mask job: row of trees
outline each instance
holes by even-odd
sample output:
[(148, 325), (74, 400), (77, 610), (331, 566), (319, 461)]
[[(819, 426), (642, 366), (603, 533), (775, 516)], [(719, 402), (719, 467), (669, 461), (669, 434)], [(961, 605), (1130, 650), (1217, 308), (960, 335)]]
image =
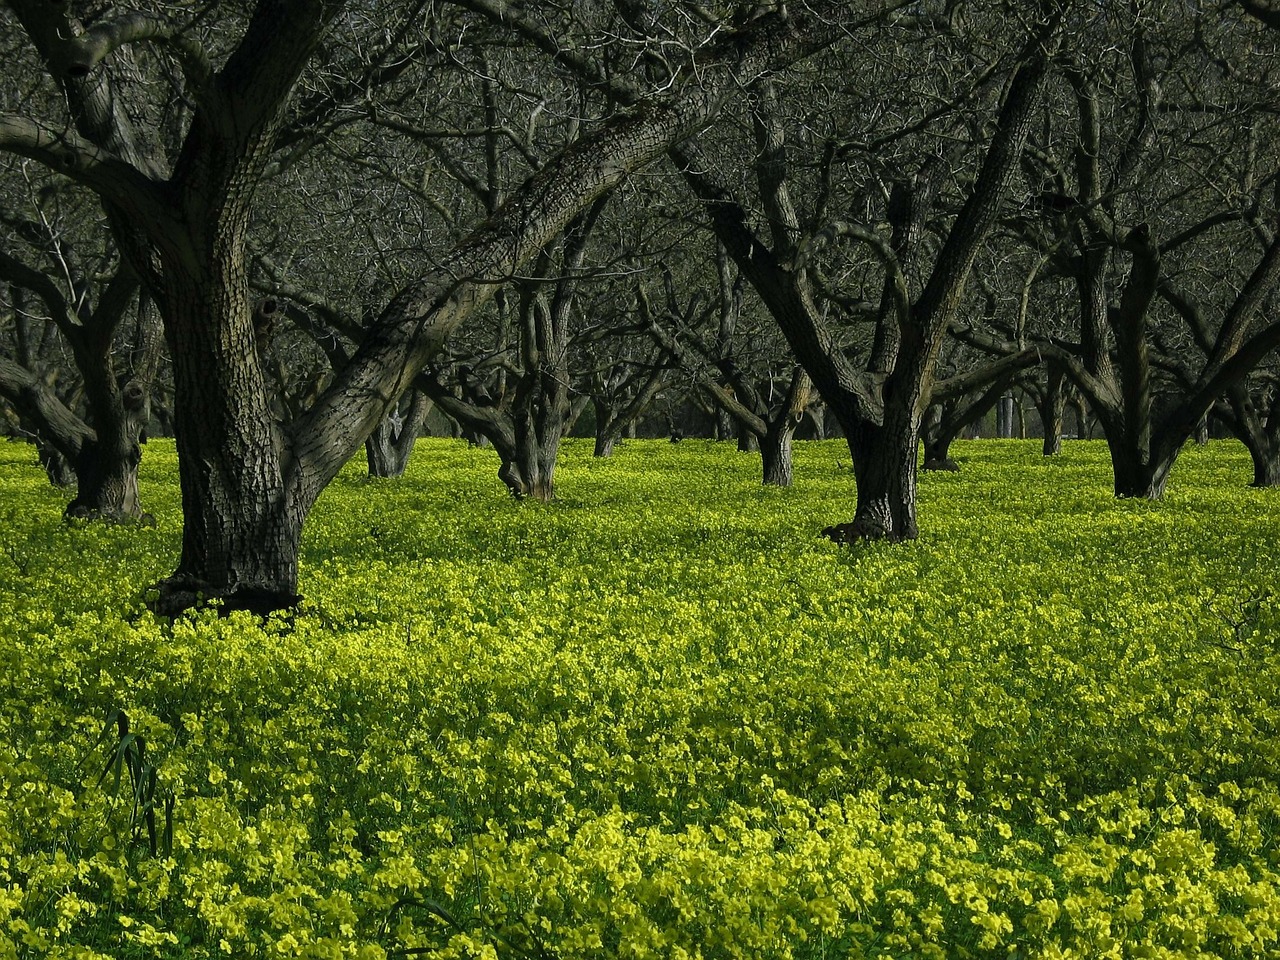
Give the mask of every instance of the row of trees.
[(432, 407), (498, 450), (502, 480), (518, 496), (551, 498), (559, 439), (590, 408), (600, 455), (659, 397), (691, 396), (762, 454), (765, 481), (789, 483), (791, 438), (806, 411), (819, 407), (849, 442), (857, 487), (851, 519), (828, 529), (837, 540), (914, 538), (916, 465), (922, 438), (930, 464), (945, 465), (948, 440), (1013, 386), (1029, 392), (1054, 439), (1069, 395), (1088, 406), (1111, 448), (1117, 495), (1160, 497), (1179, 449), (1211, 414), (1250, 446), (1258, 484), (1280, 481), (1280, 418), (1269, 357), (1280, 336), (1273, 310), (1280, 258), (1275, 15), (1258, 0), (1237, 7), (1156, 0), (873, 0), (709, 4), (682, 0), (619, 0), (598, 4), (504, 0), (256, 0), (115, 5), (10, 0), (0, 19), (6, 70), (0, 121), (0, 397), (38, 443), (50, 472), (78, 478), (72, 513), (136, 516), (140, 432), (157, 417), (177, 436), (184, 509), (183, 553), (157, 604), (172, 613), (206, 596), (264, 609), (293, 602), (301, 528), (320, 491), (363, 444), (374, 472), (395, 472)]

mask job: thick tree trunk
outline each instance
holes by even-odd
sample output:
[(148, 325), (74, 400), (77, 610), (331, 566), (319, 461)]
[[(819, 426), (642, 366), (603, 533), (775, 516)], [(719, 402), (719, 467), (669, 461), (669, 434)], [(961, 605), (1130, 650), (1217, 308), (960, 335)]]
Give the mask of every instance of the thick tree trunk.
[(519, 499), (531, 499), (546, 502), (554, 500), (554, 470), (563, 430), (563, 419), (558, 412), (540, 411), (542, 417), (530, 410), (516, 411), (515, 446), (511, 451), (500, 450), (504, 460), (498, 474), (513, 496)]
[(917, 470), (919, 450), (919, 424), (909, 402), (892, 404), (885, 412), (885, 425), (878, 426), (865, 422), (852, 425), (844, 424), (852, 459), (857, 489), (857, 507), (853, 522), (826, 528), (823, 533), (837, 542), (872, 540), (902, 541), (915, 539), (918, 534), (916, 514)]
[(286, 458), (291, 456), (279, 425), (272, 416), (267, 386), (256, 353), (253, 315), (244, 278), (244, 257), (238, 250), (204, 265), (209, 272), (185, 276), (171, 267), (162, 304), (166, 320), (165, 331), (174, 367), (176, 435), (184, 521), (181, 557), (175, 573), (160, 584), (155, 610), (169, 616), (207, 599), (222, 599), (225, 608), (265, 611), (291, 606), (297, 602), (298, 552), (303, 521), (314, 499), (286, 480)]
[(1148, 459), (1137, 456), (1135, 452), (1119, 454), (1113, 448), (1112, 456), (1115, 496), (1125, 498), (1137, 498), (1157, 500), (1162, 498), (1176, 455)]

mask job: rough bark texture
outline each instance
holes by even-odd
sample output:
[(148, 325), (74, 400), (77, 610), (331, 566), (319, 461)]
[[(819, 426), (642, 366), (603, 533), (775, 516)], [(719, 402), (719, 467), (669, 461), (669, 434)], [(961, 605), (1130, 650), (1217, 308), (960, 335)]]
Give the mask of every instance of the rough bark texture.
[(822, 533), (837, 542), (854, 542), (860, 540), (907, 541), (918, 537), (916, 513), (917, 462), (919, 447), (918, 419), (908, 404), (898, 403), (886, 410), (885, 424), (877, 426), (864, 423), (848, 436), (857, 488), (857, 504), (854, 521), (826, 528)]

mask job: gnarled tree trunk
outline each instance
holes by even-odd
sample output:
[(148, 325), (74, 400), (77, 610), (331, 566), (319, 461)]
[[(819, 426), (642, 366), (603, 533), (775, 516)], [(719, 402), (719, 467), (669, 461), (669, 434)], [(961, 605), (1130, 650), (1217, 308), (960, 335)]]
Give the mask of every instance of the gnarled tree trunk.
[(398, 406), (389, 416), (385, 417), (365, 443), (369, 477), (385, 479), (399, 478), (405, 473), (415, 442), (422, 430), (433, 404), (431, 400), (418, 390), (413, 390), (407, 413), (402, 414)]

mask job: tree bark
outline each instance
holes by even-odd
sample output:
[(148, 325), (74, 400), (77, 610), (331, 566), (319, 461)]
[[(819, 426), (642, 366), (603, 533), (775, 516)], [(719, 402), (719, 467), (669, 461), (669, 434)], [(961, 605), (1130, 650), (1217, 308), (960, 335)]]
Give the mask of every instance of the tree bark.
[(434, 402), (417, 390), (413, 390), (407, 414), (401, 415), (398, 408), (379, 425), (365, 442), (369, 477), (384, 479), (400, 478), (406, 469), (416, 440), (420, 434)]
[(917, 471), (919, 450), (918, 418), (906, 403), (895, 403), (886, 410), (885, 423), (879, 426), (863, 422), (849, 432), (848, 438), (857, 488), (857, 505), (853, 522), (826, 528), (823, 533), (835, 541), (848, 543), (865, 540), (908, 541), (918, 537), (916, 514)]
[(1058, 455), (1061, 451), (1061, 444), (1065, 406), (1065, 373), (1059, 365), (1050, 363), (1044, 389), (1037, 401), (1044, 434), (1042, 452), (1045, 457)]

